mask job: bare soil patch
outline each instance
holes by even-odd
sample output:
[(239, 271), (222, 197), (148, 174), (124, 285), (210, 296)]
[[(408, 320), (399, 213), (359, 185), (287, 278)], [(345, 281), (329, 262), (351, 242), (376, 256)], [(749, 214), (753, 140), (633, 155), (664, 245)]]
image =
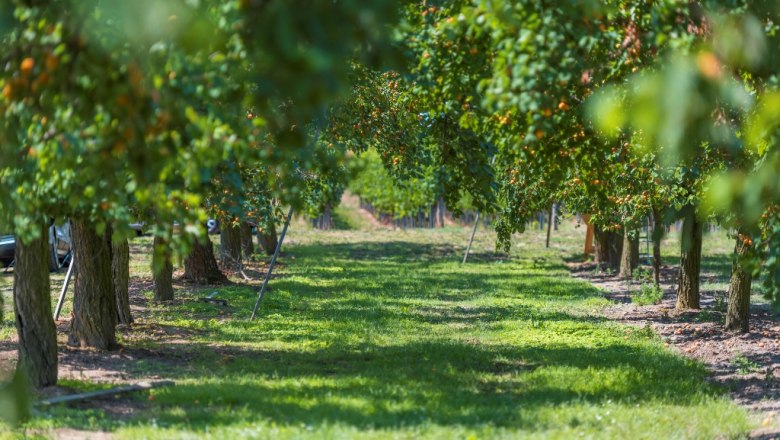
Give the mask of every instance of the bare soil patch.
[[(603, 312), (606, 317), (629, 325), (652, 328), (670, 347), (684, 355), (702, 361), (711, 372), (711, 380), (726, 387), (735, 401), (757, 415), (763, 427), (753, 432), (751, 438), (780, 438), (780, 322), (767, 305), (752, 305), (751, 310), (751, 329), (749, 333), (740, 335), (724, 331), (725, 314), (717, 299), (723, 292), (701, 290), (701, 310), (675, 311), (677, 268), (666, 266), (662, 269), (661, 287), (665, 290), (661, 304), (643, 306), (631, 303), (631, 295), (641, 287), (637, 282), (631, 284), (612, 275), (596, 271), (595, 263), (570, 263), (573, 277), (585, 280), (604, 291), (606, 297), (614, 301), (614, 305), (606, 308)], [(711, 276), (702, 273), (702, 282)]]

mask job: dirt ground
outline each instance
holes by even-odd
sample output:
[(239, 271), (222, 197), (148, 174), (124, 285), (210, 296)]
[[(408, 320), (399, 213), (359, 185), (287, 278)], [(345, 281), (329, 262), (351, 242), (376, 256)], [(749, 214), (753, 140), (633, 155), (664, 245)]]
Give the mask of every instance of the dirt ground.
[[(159, 374), (160, 367), (155, 372), (149, 371), (146, 365), (164, 365), (165, 369), (186, 370), (192, 357), (197, 355), (188, 346), (188, 340), (195, 335), (181, 328), (155, 323), (143, 292), (153, 290), (153, 280), (142, 277), (133, 277), (130, 282), (129, 298), (134, 321), (131, 326), (118, 325), (117, 334), (124, 344), (119, 350), (109, 352), (72, 347), (67, 344), (71, 316), (63, 316), (56, 322), (58, 343), (58, 375), (60, 380), (88, 380), (94, 383), (116, 386), (158, 381), (166, 378)], [(120, 395), (95, 398), (85, 402), (70, 404), (86, 408), (101, 408), (116, 417), (129, 417), (144, 406), (143, 400), (126, 398)], [(229, 273), (232, 285), (249, 285), (256, 286), (260, 284), (267, 268), (264, 262), (246, 261), (243, 273)], [(13, 370), (17, 360), (17, 339), (15, 335), (0, 344), (0, 375), (8, 377)], [(65, 386), (58, 385), (36, 391), (38, 400), (80, 392)], [(202, 291), (205, 287), (182, 281), (183, 271), (179, 270), (174, 273), (174, 287), (177, 292)], [(57, 438), (93, 438), (96, 433), (67, 430), (57, 430)], [(98, 433), (104, 436), (96, 438), (110, 438), (110, 433)], [(229, 319), (229, 313), (218, 319)], [(274, 274), (271, 278), (277, 278), (279, 274)], [(66, 300), (73, 299), (69, 295)]]
[[(604, 314), (609, 318), (629, 325), (650, 327), (671, 347), (682, 354), (702, 361), (711, 372), (711, 380), (728, 388), (733, 399), (739, 404), (745, 407), (759, 419), (762, 427), (751, 434), (751, 438), (780, 439), (780, 322), (767, 305), (752, 305), (751, 310), (751, 327), (749, 333), (740, 335), (724, 331), (725, 312), (718, 306), (716, 298), (724, 293), (702, 290), (701, 295), (701, 309), (693, 311), (675, 311), (677, 269), (665, 265), (662, 270), (662, 286), (664, 293), (661, 304), (641, 306), (631, 303), (631, 293), (640, 289), (638, 282), (629, 283), (611, 275), (597, 272), (594, 262), (569, 264), (574, 277), (586, 280), (604, 291), (606, 297), (616, 303), (605, 309)], [(703, 282), (708, 274), (702, 274)]]

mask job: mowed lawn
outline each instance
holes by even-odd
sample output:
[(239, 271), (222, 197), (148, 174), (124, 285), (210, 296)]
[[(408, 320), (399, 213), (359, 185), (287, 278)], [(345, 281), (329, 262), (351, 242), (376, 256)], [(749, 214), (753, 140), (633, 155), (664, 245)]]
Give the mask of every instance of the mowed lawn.
[[(177, 384), (123, 401), (39, 410), (27, 434), (56, 435), (66, 429), (105, 431), (122, 438), (516, 438), (731, 438), (744, 436), (752, 424), (747, 414), (730, 402), (722, 391), (706, 383), (704, 367), (671, 352), (649, 329), (623, 327), (598, 316), (607, 302), (593, 286), (570, 278), (559, 249), (543, 249), (542, 234), (535, 231), (520, 237), (509, 255), (495, 254), (492, 232), (480, 230), (472, 259), (464, 266), (460, 262), (469, 231), (463, 228), (397, 231), (382, 229), (311, 231), (299, 223), (292, 226), (279, 272), (255, 322), (247, 321), (256, 295), (254, 288), (235, 286), (217, 289), (231, 305), (226, 309), (194, 301), (195, 297), (216, 289), (180, 293), (181, 303), (166, 307), (154, 306), (141, 323), (158, 323), (178, 329), (184, 337), (166, 342), (132, 332), (122, 340), (129, 348), (146, 347), (171, 356), (171, 360), (127, 362), (128, 377), (154, 375), (172, 378)], [(572, 230), (569, 224), (553, 238), (557, 247), (578, 247), (582, 229)], [(132, 407), (126, 415), (109, 410), (112, 404)], [(88, 382), (71, 380), (65, 383), (74, 388), (91, 388)]]

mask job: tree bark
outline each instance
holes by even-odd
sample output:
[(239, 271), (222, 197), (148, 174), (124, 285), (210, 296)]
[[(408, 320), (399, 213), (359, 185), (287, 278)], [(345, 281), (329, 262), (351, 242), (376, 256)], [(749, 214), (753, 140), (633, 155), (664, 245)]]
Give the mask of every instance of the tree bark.
[(15, 250), (14, 285), (14, 308), (16, 325), (19, 342), (19, 367), (25, 370), (34, 387), (42, 387), (56, 384), (58, 369), (56, 329), (52, 316), (49, 270), (50, 249), (48, 245), (46, 226), (41, 226), (41, 237), (27, 244), (17, 239)]
[(751, 246), (739, 235), (736, 239), (735, 252), (735, 257), (732, 267), (732, 273), (728, 293), (728, 304), (725, 328), (729, 331), (743, 333), (749, 332), (750, 298), (751, 291), (752, 275), (748, 268), (745, 267), (745, 259), (748, 258), (751, 252)]
[(611, 269), (616, 270), (619, 268), (622, 254), (623, 240), (621, 234), (613, 231), (606, 232), (607, 254), (607, 259), (608, 265)]
[(242, 269), (241, 244), (241, 232), (239, 226), (230, 221), (225, 221), (221, 229), (220, 238), (220, 263), (223, 270), (236, 272)]
[(213, 250), (213, 244), (207, 235), (199, 241), (196, 241), (190, 253), (185, 260), (185, 268), (184, 279), (193, 282), (201, 284), (214, 284), (225, 283), (228, 281), (226, 276), (220, 271), (215, 258)]
[(69, 339), (69, 345), (102, 349), (113, 349), (117, 347), (115, 332), (117, 317), (114, 287), (112, 282), (111, 251), (107, 237), (98, 235), (93, 225), (83, 221), (72, 221), (72, 236), (76, 266), (75, 270), (76, 276), (74, 286), (74, 312)]
[(331, 230), (333, 225), (332, 222), (332, 214), (331, 216), (332, 210), (330, 204), (326, 204), (323, 211), (322, 218), (323, 222), (321, 228), (321, 229), (325, 230)]
[(274, 222), (272, 222), (269, 227), (264, 230), (258, 229), (258, 242), (260, 246), (264, 251), (266, 255), (270, 256), (274, 254), (278, 241), (277, 235)]
[(173, 268), (167, 242), (162, 237), (154, 236), (154, 249), (152, 266), (154, 283), (154, 302), (172, 301), (174, 298), (174, 291), (172, 283)]
[(594, 226), (593, 235), (594, 233), (595, 249), (595, 262), (601, 266), (608, 265), (609, 257), (609, 247), (607, 239), (607, 232), (598, 226)]
[(112, 268), (112, 274), (115, 297), (117, 317), (118, 323), (127, 325), (132, 323), (132, 319), (129, 301), (129, 244), (126, 238), (118, 243), (111, 242), (112, 250), (112, 258), (111, 262)]
[(699, 278), (700, 273), (702, 238), (702, 225), (696, 217), (695, 213), (691, 213), (686, 216), (683, 224), (683, 228), (681, 240), (681, 258), (678, 282), (676, 309), (700, 309), (700, 303)]
[(252, 226), (247, 222), (242, 222), (240, 227), (241, 229), (241, 245), (244, 258), (249, 259), (253, 258), (254, 250), (254, 246), (252, 232)]
[(437, 198), (437, 219), (438, 227), (442, 228), (445, 226), (444, 221), (444, 213), (445, 205), (444, 201), (442, 197)]
[(653, 214), (653, 230), (652, 234), (653, 252), (653, 273), (654, 283), (656, 287), (660, 286), (661, 278), (661, 268), (662, 264), (661, 249), (661, 242), (665, 231), (664, 229), (663, 220), (659, 209), (654, 209)]
[(628, 232), (623, 234), (623, 240), (622, 249), (619, 267), (619, 276), (624, 279), (630, 279), (633, 273), (632, 260), (632, 241)]

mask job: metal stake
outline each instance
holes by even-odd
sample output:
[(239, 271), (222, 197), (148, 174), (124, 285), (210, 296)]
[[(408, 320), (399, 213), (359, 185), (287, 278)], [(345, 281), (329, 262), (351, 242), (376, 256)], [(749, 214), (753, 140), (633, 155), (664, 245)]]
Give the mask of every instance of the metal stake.
[(270, 263), (268, 271), (259, 292), (258, 297), (249, 321), (254, 320), (259, 306), (263, 298), (266, 288), (274, 267), (288, 228), (293, 212), (293, 207), (291, 206), (288, 213), (280, 238)]
[(462, 264), (465, 264), (469, 255), (470, 250), (474, 239), (477, 228), (479, 223), (480, 213), (478, 212), (476, 216), (474, 224), (468, 245), (463, 259)]
[(54, 315), (54, 321), (58, 320), (63, 306), (66, 293), (69, 286), (70, 281), (75, 265), (75, 260), (72, 256), (71, 259), (70, 264), (64, 280), (63, 286), (59, 296)]

